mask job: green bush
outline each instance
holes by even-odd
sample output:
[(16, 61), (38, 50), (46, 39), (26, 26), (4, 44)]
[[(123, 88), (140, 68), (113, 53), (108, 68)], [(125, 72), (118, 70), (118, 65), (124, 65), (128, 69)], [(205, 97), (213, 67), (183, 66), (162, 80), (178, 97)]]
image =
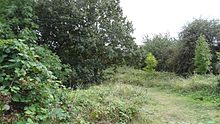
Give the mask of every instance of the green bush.
[(49, 71), (45, 65), (38, 61), (39, 56), (34, 52), (36, 50), (32, 47), (29, 47), (21, 42), (24, 42), (21, 40), (0, 40), (0, 102), (1, 100), (0, 107), (1, 120), (8, 123), (15, 122), (27, 123), (36, 122), (44, 122), (48, 121), (53, 122), (64, 122), (67, 118), (68, 113), (63, 113), (67, 110), (62, 106), (66, 104), (62, 100), (65, 96), (65, 89), (63, 92), (60, 87), (61, 87), (60, 83), (52, 73), (53, 72)]
[(212, 57), (210, 50), (209, 45), (206, 41), (205, 36), (202, 35), (198, 38), (195, 51), (195, 56), (194, 61), (195, 61), (194, 63), (196, 68), (195, 69), (196, 73), (201, 74), (205, 74), (209, 71), (211, 63), (211, 55)]
[(145, 66), (144, 70), (152, 72), (153, 70), (154, 72), (157, 65), (157, 63), (158, 63), (156, 59), (153, 55), (152, 53), (148, 53), (145, 60), (146, 68)]
[(62, 64), (61, 61), (57, 55), (55, 54), (45, 46), (44, 47), (42, 46), (34, 45), (34, 50), (35, 52), (38, 56), (38, 61), (42, 63), (42, 64), (46, 66), (49, 71), (53, 72), (53, 75), (57, 77), (58, 80), (62, 82), (62, 84), (63, 84), (68, 87), (72, 87), (74, 84), (71, 79), (74, 79), (76, 74), (75, 73), (74, 69), (71, 68), (70, 65), (66, 64)]

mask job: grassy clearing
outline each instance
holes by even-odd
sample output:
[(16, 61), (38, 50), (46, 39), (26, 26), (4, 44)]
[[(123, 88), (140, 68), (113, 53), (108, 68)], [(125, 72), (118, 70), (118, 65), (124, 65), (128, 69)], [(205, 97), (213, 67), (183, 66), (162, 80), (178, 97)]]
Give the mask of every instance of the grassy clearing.
[[(79, 89), (74, 91), (66, 89), (62, 91), (61, 99), (65, 102), (65, 111), (61, 111), (60, 109), (55, 109), (50, 112), (55, 117), (62, 118), (66, 121), (45, 121), (48, 123), (55, 123), (86, 124), (151, 124), (198, 124), (196, 123), (205, 124), (216, 124), (220, 123), (220, 108), (219, 106), (220, 100), (217, 87), (218, 78), (214, 76), (210, 75), (202, 77), (203, 76), (194, 76), (188, 79), (181, 78), (171, 73), (147, 73), (143, 71), (129, 68), (119, 68), (117, 73), (113, 73), (110, 69), (106, 71), (106, 78), (110, 78), (98, 86), (92, 86), (87, 89)], [(63, 103), (57, 103), (58, 106)], [(49, 120), (54, 120), (53, 117)]]
[[(129, 68), (120, 68), (116, 74), (110, 78), (110, 83), (122, 83), (136, 86), (145, 87), (148, 89), (147, 91), (148, 102), (144, 106), (140, 106), (142, 111), (140, 115), (142, 119), (140, 120), (136, 120), (135, 123), (139, 123), (160, 124), (198, 124), (216, 124), (220, 123), (220, 98), (219, 89), (217, 88), (218, 82), (218, 77), (211, 75), (202, 76), (196, 75), (191, 77), (187, 79), (179, 77), (174, 74), (170, 73), (161, 73), (157, 72), (151, 73), (147, 73), (143, 71)], [(108, 73), (112, 72), (108, 69)], [(142, 120), (145, 120), (144, 123)]]
[(178, 94), (181, 95), (188, 96), (194, 99), (198, 99), (198, 100), (210, 102), (218, 104), (220, 104), (220, 88), (216, 85), (218, 85), (219, 76), (209, 75), (203, 76), (195, 75), (191, 77), (186, 79), (175, 75), (176, 74), (163, 72), (163, 73), (159, 72), (149, 73), (139, 70), (137, 70), (129, 68), (120, 68), (117, 73), (111, 79), (112, 82), (119, 82), (129, 84), (146, 87), (148, 88), (151, 87), (156, 87), (164, 90), (168, 90)]
[(188, 97), (179, 96), (169, 92), (165, 92), (160, 90), (161, 89), (154, 88), (150, 88), (148, 91), (148, 96), (150, 100), (148, 104), (144, 107), (142, 108), (146, 111), (142, 114), (147, 113), (145, 118), (148, 118), (148, 122), (151, 124), (203, 124), (219, 124), (220, 122), (220, 108), (218, 108), (215, 104), (205, 103), (200, 101), (194, 100)]

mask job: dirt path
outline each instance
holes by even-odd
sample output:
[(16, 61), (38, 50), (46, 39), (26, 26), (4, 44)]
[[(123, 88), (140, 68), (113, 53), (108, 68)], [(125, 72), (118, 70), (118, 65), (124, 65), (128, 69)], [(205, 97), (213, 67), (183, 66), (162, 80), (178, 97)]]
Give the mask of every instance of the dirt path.
[[(142, 108), (143, 116), (147, 119), (149, 124), (220, 124), (220, 110), (218, 106), (211, 103), (205, 103), (200, 101), (196, 101), (186, 97), (175, 95), (177, 94), (171, 94), (167, 92), (158, 90), (158, 89), (153, 88), (148, 90), (148, 95), (150, 98), (149, 102), (150, 101), (147, 105)], [(143, 122), (138, 122), (141, 123)]]

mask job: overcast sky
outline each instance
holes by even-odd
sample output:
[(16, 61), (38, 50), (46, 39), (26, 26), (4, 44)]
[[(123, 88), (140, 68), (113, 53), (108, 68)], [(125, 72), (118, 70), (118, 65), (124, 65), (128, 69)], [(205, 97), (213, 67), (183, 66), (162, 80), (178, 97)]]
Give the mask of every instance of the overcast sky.
[(176, 37), (178, 36), (178, 32), (180, 32), (182, 27), (189, 22), (196, 18), (203, 17), (201, 18), (211, 19), (215, 18), (216, 19), (220, 19), (220, 0), (121, 0), (121, 6), (124, 12), (124, 15), (128, 17), (128, 21), (129, 20), (133, 22), (134, 29), (135, 27), (134, 37), (136, 37), (136, 41), (138, 44), (142, 44), (141, 43), (143, 36), (147, 34), (151, 36), (154, 34), (162, 33), (166, 33), (169, 32), (172, 37)]

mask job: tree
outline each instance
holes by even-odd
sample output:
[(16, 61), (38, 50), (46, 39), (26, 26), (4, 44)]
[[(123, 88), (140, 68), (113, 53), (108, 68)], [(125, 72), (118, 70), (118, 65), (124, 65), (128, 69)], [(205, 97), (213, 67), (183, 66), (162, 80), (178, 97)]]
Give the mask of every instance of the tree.
[(133, 67), (137, 69), (143, 69), (143, 68), (145, 65), (144, 61), (146, 57), (146, 52), (143, 47), (144, 46), (138, 46), (134, 48), (133, 52), (130, 53), (132, 54), (126, 57), (128, 58), (125, 58), (126, 65), (129, 66)]
[(182, 75), (188, 75), (193, 73), (195, 67), (193, 66), (195, 65), (193, 59), (195, 55), (196, 42), (197, 40), (200, 36), (200, 34), (203, 34), (206, 38), (206, 39), (210, 46), (211, 50), (211, 52), (213, 55), (212, 63), (216, 63), (217, 61), (216, 56), (214, 55), (217, 50), (219, 49), (220, 33), (220, 25), (219, 20), (213, 20), (199, 19), (195, 19), (194, 21), (184, 26), (182, 32), (180, 32), (179, 37), (179, 38), (183, 45), (176, 59), (175, 72)]
[(152, 72), (156, 70), (155, 69), (157, 65), (157, 63), (158, 63), (156, 59), (153, 55), (152, 53), (148, 53), (145, 60), (146, 68), (145, 66), (144, 70)]
[(89, 83), (97, 82), (101, 79), (102, 75), (102, 70), (108, 67), (113, 66), (119, 65), (123, 63), (126, 57), (134, 51), (135, 44), (133, 38), (131, 34), (133, 31), (132, 24), (123, 16), (122, 11), (119, 4), (119, 0), (71, 0), (67, 1), (57, 0), (38, 0), (36, 8), (36, 13), (38, 17), (37, 23), (39, 26), (39, 31), (41, 35), (38, 41), (39, 44), (46, 44), (61, 58), (64, 63), (69, 63), (76, 71), (78, 79), (76, 80), (79, 82), (91, 82)]
[(169, 36), (169, 34), (157, 34), (159, 35), (155, 35), (151, 38), (150, 39), (147, 35), (144, 39), (144, 43), (143, 48), (147, 54), (148, 53), (151, 52), (156, 58), (158, 62), (156, 69), (156, 70), (161, 71), (167, 71), (171, 72), (174, 71), (175, 59), (175, 58), (177, 55), (179, 48), (181, 45), (178, 41), (178, 40)]
[(209, 71), (211, 62), (211, 54), (209, 46), (209, 44), (207, 43), (204, 35), (201, 35), (196, 42), (195, 55), (194, 61), (195, 65), (196, 69), (195, 67), (195, 72), (199, 74), (205, 74)]

